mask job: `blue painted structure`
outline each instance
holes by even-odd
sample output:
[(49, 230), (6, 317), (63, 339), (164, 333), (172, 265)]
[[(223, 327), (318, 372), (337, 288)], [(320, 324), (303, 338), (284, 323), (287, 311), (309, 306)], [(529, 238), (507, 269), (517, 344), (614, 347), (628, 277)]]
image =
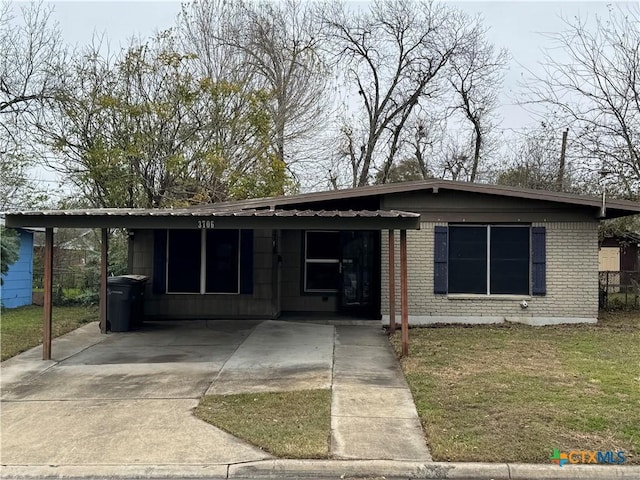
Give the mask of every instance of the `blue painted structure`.
[(32, 305), (33, 275), (33, 231), (21, 229), (16, 229), (19, 235), (20, 245), (18, 260), (10, 266), (7, 272), (3, 277), (3, 284), (0, 288), (0, 303), (6, 308), (15, 308), (26, 305)]

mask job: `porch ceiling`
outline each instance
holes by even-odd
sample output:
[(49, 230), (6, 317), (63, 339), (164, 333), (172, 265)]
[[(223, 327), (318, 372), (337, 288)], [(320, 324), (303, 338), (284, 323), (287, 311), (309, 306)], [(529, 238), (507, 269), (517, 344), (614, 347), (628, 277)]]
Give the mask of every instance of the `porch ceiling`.
[(176, 209), (113, 209), (57, 210), (10, 213), (5, 214), (5, 221), (8, 227), (49, 227), (74, 228), (185, 229), (211, 228), (222, 229), (318, 229), (351, 230), (420, 229), (420, 215), (416, 213), (392, 210), (310, 210), (256, 209), (220, 210), (210, 206)]

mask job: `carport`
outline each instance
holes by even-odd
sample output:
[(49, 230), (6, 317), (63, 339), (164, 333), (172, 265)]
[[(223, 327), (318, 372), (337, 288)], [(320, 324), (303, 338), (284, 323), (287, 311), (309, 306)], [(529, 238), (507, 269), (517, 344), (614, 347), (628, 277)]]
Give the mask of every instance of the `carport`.
[(420, 229), (420, 214), (394, 210), (360, 210), (288, 209), (276, 208), (275, 204), (256, 209), (251, 201), (224, 204), (172, 209), (107, 209), (59, 210), (7, 213), (5, 218), (7, 227), (45, 227), (43, 338), (43, 360), (51, 360), (53, 263), (54, 228), (101, 228), (100, 323), (101, 332), (106, 334), (107, 322), (107, 289), (109, 242), (110, 229), (159, 230), (254, 230), (261, 229), (277, 231), (295, 230), (370, 231), (388, 231), (389, 317), (389, 330), (393, 333), (396, 327), (396, 274), (395, 230), (399, 230), (400, 246), (400, 308), (403, 355), (407, 355), (409, 347), (408, 328), (407, 229)]

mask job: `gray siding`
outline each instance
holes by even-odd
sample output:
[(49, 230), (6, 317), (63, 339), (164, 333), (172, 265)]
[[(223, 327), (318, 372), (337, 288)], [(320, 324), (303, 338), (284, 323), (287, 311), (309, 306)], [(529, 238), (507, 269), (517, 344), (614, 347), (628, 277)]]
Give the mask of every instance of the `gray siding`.
[(303, 256), (303, 232), (298, 230), (284, 230), (281, 235), (280, 248), (282, 261), (281, 266), (281, 311), (302, 312), (335, 312), (337, 308), (337, 294), (303, 294), (303, 271), (304, 267)]
[[(274, 255), (272, 249), (272, 232), (268, 230), (255, 230), (254, 235), (254, 252), (253, 295), (191, 294), (153, 294), (151, 280), (147, 285), (145, 307), (145, 314), (156, 317), (179, 318), (224, 318), (243, 317), (274, 318), (279, 315), (274, 294)], [(133, 268), (132, 273), (146, 275), (153, 279), (153, 264), (154, 230), (138, 230), (134, 233), (132, 262)]]
[(437, 193), (419, 192), (399, 193), (383, 197), (381, 208), (407, 211), (421, 213), (421, 221), (448, 222), (531, 222), (594, 221), (598, 209), (582, 206), (574, 206), (538, 200), (492, 196), (478, 193), (455, 191), (444, 191)]

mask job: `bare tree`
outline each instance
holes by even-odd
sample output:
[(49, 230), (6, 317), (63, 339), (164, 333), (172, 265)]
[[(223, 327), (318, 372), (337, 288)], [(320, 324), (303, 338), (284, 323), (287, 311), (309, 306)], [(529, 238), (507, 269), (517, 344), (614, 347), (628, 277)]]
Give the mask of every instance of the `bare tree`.
[(425, 99), (435, 95), (438, 89), (438, 76), (453, 55), (467, 39), (465, 26), (457, 21), (455, 11), (441, 4), (429, 2), (412, 2), (408, 0), (378, 1), (371, 2), (369, 10), (359, 12), (347, 11), (343, 5), (334, 4), (322, 16), (329, 33), (339, 66), (356, 89), (365, 120), (363, 125), (352, 125), (345, 129), (343, 151), (353, 167), (352, 186), (367, 185), (376, 156), (385, 158), (382, 170), (388, 172), (400, 148), (403, 133), (417, 105)]
[[(440, 164), (440, 160), (443, 156), (443, 145), (447, 136), (446, 125), (447, 110), (443, 108), (438, 108), (430, 103), (428, 110), (423, 108), (419, 105), (414, 112), (411, 119), (405, 124), (403, 154), (406, 158), (402, 163), (411, 165), (410, 171), (415, 167), (420, 174), (420, 179), (427, 179), (437, 177)], [(392, 181), (395, 166), (386, 161), (383, 168), (390, 168), (388, 181)]]
[(177, 34), (183, 51), (189, 52), (194, 55), (195, 74), (202, 78), (208, 78), (214, 81), (225, 81), (245, 86), (251, 83), (253, 75), (244, 68), (245, 58), (235, 47), (223, 40), (235, 35), (241, 30), (245, 6), (242, 1), (214, 0), (205, 1), (183, 4), (181, 12), (177, 20)]
[(27, 150), (31, 143), (30, 128), (42, 115), (46, 104), (54, 99), (59, 91), (66, 58), (66, 52), (58, 27), (51, 19), (52, 7), (37, 3), (20, 5), (9, 2), (0, 2), (0, 93), (0, 194), (0, 209), (30, 208), (42, 203), (46, 197), (45, 192), (37, 186), (31, 176), (30, 170), (34, 165), (37, 152)]
[[(561, 158), (563, 130), (549, 123), (543, 122), (538, 127), (530, 129), (520, 135), (507, 140), (507, 146), (508, 150), (505, 156), (505, 161), (492, 179), (497, 184), (526, 188), (554, 191), (574, 191), (578, 185), (579, 180), (575, 176), (573, 161), (566, 162), (561, 182), (558, 181), (561, 168), (559, 159)], [(580, 183), (581, 191), (589, 190), (588, 186)]]
[(469, 19), (472, 26), (468, 35), (469, 39), (464, 48), (459, 50), (451, 59), (449, 81), (456, 95), (452, 109), (459, 111), (472, 127), (472, 154), (468, 180), (472, 182), (476, 181), (481, 156), (487, 148), (487, 138), (493, 127), (493, 115), (497, 106), (497, 95), (503, 79), (502, 72), (506, 65), (508, 58), (507, 50), (496, 51), (495, 47), (486, 40), (486, 29), (482, 27), (479, 18)]
[(247, 11), (245, 35), (239, 37), (234, 46), (243, 50), (249, 61), (249, 65), (263, 78), (274, 99), (270, 111), (275, 127), (274, 135), (276, 156), (289, 166), (298, 160), (297, 155), (304, 158), (302, 143), (312, 142), (316, 149), (319, 144), (318, 138), (325, 121), (326, 108), (325, 97), (328, 71), (319, 52), (319, 27), (309, 3), (298, 0), (286, 0), (277, 4), (264, 2)]
[(555, 42), (555, 49), (546, 53), (543, 64), (544, 73), (537, 75), (532, 73), (525, 101), (535, 109), (540, 105), (543, 111), (535, 110), (542, 115), (551, 114), (562, 118), (575, 137), (574, 146), (583, 161), (581, 167), (587, 173), (602, 169), (612, 172), (612, 179), (619, 189), (618, 194), (634, 198), (640, 197), (640, 8), (636, 5), (624, 6), (610, 6), (608, 19), (596, 17), (592, 23), (587, 19), (566, 20), (566, 31), (550, 36)]
[(14, 115), (32, 112), (44, 101), (53, 98), (59, 86), (60, 74), (65, 55), (65, 51), (58, 26), (51, 21), (52, 7), (45, 7), (42, 3), (22, 5), (19, 9), (20, 19), (15, 19), (15, 11), (18, 7), (9, 2), (4, 2), (0, 6), (0, 48), (2, 52), (0, 59), (0, 115)]

